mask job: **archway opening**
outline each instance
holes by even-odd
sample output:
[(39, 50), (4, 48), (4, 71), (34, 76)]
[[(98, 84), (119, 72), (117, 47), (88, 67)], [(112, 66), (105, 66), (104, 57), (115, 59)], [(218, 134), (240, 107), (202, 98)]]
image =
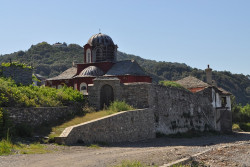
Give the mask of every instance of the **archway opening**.
[(102, 86), (100, 94), (100, 106), (102, 110), (104, 107), (108, 107), (110, 104), (110, 103), (114, 101), (114, 95), (112, 86), (105, 84), (107, 85)]

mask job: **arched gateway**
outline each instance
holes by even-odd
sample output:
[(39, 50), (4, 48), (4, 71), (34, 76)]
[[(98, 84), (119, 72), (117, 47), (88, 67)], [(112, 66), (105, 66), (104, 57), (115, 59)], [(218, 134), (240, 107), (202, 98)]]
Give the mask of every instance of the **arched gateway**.
[(112, 86), (105, 84), (107, 85), (102, 86), (100, 93), (100, 101), (101, 109), (105, 108), (103, 107), (105, 106), (109, 106), (112, 101), (113, 103), (114, 99), (114, 95)]

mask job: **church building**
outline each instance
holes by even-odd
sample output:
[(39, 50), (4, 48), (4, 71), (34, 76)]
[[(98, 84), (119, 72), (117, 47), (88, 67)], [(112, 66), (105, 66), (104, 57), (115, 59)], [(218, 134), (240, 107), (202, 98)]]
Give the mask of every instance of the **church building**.
[(117, 61), (117, 50), (118, 46), (113, 42), (112, 38), (107, 35), (99, 33), (90, 37), (89, 41), (84, 46), (83, 63), (77, 64), (63, 72), (63, 73), (55, 77), (47, 79), (45, 85), (56, 88), (61, 88), (64, 84), (75, 89), (81, 91), (84, 95), (88, 95), (88, 89), (89, 85), (93, 84), (93, 80), (100, 77), (106, 79), (115, 77), (119, 79), (121, 84), (132, 83), (152, 83), (152, 78), (146, 74), (144, 70), (140, 67), (138, 63), (134, 60)]

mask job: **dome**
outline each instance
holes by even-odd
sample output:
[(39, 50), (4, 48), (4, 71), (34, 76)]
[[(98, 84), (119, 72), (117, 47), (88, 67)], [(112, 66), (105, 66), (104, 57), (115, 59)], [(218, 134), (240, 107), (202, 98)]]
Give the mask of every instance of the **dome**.
[(79, 77), (80, 76), (100, 76), (104, 75), (104, 72), (99, 68), (95, 66), (90, 66), (86, 68), (80, 73)]
[(105, 46), (114, 45), (112, 38), (105, 34), (99, 33), (97, 34), (96, 34), (90, 37), (89, 41), (88, 39), (88, 44), (92, 46), (96, 46), (103, 45)]

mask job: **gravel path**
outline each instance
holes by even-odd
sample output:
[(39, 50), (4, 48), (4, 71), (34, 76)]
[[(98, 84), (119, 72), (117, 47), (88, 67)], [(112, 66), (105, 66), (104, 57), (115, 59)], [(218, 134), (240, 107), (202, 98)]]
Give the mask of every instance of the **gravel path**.
[(196, 161), (207, 166), (214, 167), (220, 166), (222, 167), (226, 166), (225, 167), (229, 166), (232, 167), (240, 166), (245, 167), (250, 167), (250, 140), (247, 142), (243, 142), (231, 143), (223, 147), (219, 148), (212, 149), (212, 150), (206, 153), (195, 158), (194, 157), (194, 161)]
[[(92, 167), (103, 167), (115, 165), (121, 163), (122, 160), (136, 160), (151, 165), (163, 165), (192, 155), (209, 149), (213, 149), (205, 154), (197, 157), (197, 161), (212, 164), (209, 159), (215, 159), (220, 156), (220, 161), (230, 161), (231, 164), (243, 164), (239, 162), (244, 161), (246, 166), (250, 166), (249, 157), (249, 153), (250, 133), (237, 133), (239, 134), (229, 135), (208, 136), (193, 138), (170, 138), (164, 137), (141, 142), (113, 144), (107, 147), (95, 148), (91, 148), (84, 146), (58, 146), (59, 151), (52, 153), (45, 154), (21, 155), (0, 156), (0, 167), (47, 167), (54, 166), (66, 167), (70, 166), (83, 167), (87, 166)], [(218, 161), (213, 160), (215, 165)], [(217, 149), (221, 147), (221, 151)], [(233, 155), (237, 153), (237, 157)]]

